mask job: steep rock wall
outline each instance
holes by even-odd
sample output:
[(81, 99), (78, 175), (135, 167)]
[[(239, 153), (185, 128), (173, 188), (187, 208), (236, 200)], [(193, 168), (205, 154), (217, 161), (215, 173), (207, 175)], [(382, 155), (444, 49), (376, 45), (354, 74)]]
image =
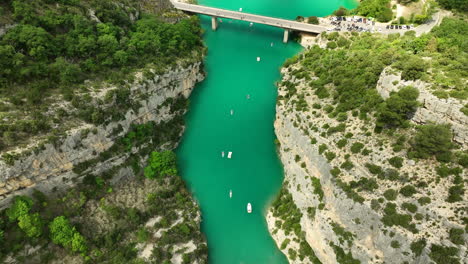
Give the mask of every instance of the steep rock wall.
[[(179, 67), (147, 80), (142, 74), (137, 74), (137, 79), (131, 86), (131, 94), (129, 100), (138, 103), (140, 107), (136, 111), (132, 109), (128, 110), (122, 120), (104, 125), (98, 125), (84, 124), (68, 131), (65, 137), (58, 144), (45, 144), (43, 150), (34, 152), (27, 156), (15, 161), (13, 165), (9, 165), (0, 160), (0, 208), (5, 207), (13, 196), (31, 192), (34, 187), (46, 193), (54, 190), (63, 188), (73, 185), (76, 180), (77, 175), (72, 171), (75, 165), (98, 156), (112, 146), (115, 138), (126, 134), (132, 124), (144, 123), (150, 121), (160, 122), (171, 120), (175, 116), (170, 110), (170, 106), (165, 105), (166, 100), (180, 96), (188, 98), (196, 83), (204, 78), (200, 62), (184, 67)], [(125, 153), (120, 154), (100, 163), (95, 167), (93, 172), (98, 173), (114, 166), (121, 164), (125, 159)]]

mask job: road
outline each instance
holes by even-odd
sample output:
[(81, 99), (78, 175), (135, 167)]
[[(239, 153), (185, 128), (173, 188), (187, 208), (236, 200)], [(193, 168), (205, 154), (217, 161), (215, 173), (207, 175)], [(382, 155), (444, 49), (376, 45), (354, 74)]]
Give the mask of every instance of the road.
[(323, 26), (316, 25), (310, 24), (289, 20), (278, 18), (271, 17), (245, 13), (238, 11), (232, 11), (218, 8), (214, 8), (200, 5), (196, 5), (172, 1), (173, 4), (177, 9), (189, 12), (206, 15), (214, 17), (225, 18), (247, 21), (248, 22), (263, 24), (290, 30), (312, 33), (320, 33), (327, 30), (327, 28)]

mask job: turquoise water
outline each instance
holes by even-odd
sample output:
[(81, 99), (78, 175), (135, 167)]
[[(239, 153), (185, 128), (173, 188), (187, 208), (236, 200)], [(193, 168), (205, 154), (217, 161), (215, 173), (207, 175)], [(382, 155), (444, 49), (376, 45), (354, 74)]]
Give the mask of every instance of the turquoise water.
[[(180, 171), (201, 207), (202, 213), (202, 228), (207, 237), (209, 250), (209, 261), (213, 264), (264, 264), (287, 263), (286, 258), (276, 246), (268, 231), (264, 215), (270, 202), (280, 189), (283, 175), (282, 168), (275, 150), (273, 125), (275, 114), (275, 104), (277, 93), (274, 82), (280, 79), (279, 69), (284, 60), (302, 50), (296, 42), (282, 43), (283, 30), (261, 25), (250, 26), (247, 22), (223, 20), (216, 32), (212, 31), (209, 17), (202, 17), (202, 25), (206, 32), (204, 39), (209, 51), (205, 63), (205, 69), (208, 74), (207, 79), (198, 85), (192, 95), (190, 109), (186, 117), (187, 128), (178, 151)], [(199, 4), (236, 10), (242, 7), (244, 12), (260, 14), (292, 19), (299, 15), (304, 16), (326, 16), (341, 5), (349, 7), (353, 6), (355, 2), (348, 0), (199, 0)], [(221, 151), (233, 152), (232, 159), (222, 158)], [(250, 215), (246, 212), (246, 204), (251, 202), (254, 210)], [(229, 198), (229, 190), (233, 191), (233, 197)], [(257, 57), (261, 58), (260, 62), (255, 61)]]

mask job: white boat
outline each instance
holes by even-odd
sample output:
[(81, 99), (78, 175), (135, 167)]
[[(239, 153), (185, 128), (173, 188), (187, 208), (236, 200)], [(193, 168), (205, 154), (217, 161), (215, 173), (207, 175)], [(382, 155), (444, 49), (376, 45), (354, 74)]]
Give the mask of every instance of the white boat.
[(270, 46), (273, 47), (274, 43), (273, 45), (273, 41)]
[(225, 154), (224, 150), (223, 152), (222, 150), (222, 156), (224, 159)]
[(254, 26), (253, 25), (252, 21), (250, 24), (250, 27)]
[(261, 60), (261, 58), (259, 57), (257, 57), (257, 62), (260, 62)]
[(251, 203), (248, 203), (247, 206), (247, 212), (250, 213), (252, 212), (252, 207)]
[(228, 152), (228, 156), (227, 156), (230, 160), (232, 156), (232, 152)]
[(229, 197), (232, 198), (232, 190), (230, 190)]
[(239, 11), (242, 12), (243, 10), (243, 8), (239, 8)]
[(234, 113), (233, 109), (232, 111), (231, 109), (230, 114), (233, 115)]
[(250, 94), (247, 94), (247, 99), (250, 99)]

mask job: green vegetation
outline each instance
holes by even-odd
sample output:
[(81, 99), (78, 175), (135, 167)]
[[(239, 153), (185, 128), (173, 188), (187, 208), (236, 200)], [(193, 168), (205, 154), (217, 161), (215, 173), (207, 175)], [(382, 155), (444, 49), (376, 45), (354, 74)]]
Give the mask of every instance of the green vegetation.
[(364, 144), (360, 143), (361, 142), (356, 142), (354, 143), (353, 143), (350, 150), (351, 150), (351, 152), (356, 154), (357, 153), (362, 152), (360, 151), (364, 148)]
[(148, 162), (148, 166), (144, 170), (144, 176), (150, 179), (153, 179), (157, 177), (163, 177), (171, 175), (177, 175), (176, 158), (176, 154), (172, 151), (164, 151), (162, 152), (152, 152)]
[(388, 201), (392, 201), (396, 200), (397, 196), (398, 196), (398, 192), (396, 190), (392, 189), (389, 189), (384, 192), (384, 196)]
[(54, 243), (62, 246), (75, 252), (85, 253), (87, 250), (86, 241), (84, 237), (74, 228), (76, 227), (71, 226), (68, 219), (63, 216), (59, 216), (52, 221), (49, 226), (51, 238)]
[(389, 164), (396, 168), (400, 168), (404, 165), (403, 164), (404, 159), (401, 157), (396, 156), (394, 157), (393, 157), (388, 160)]
[(448, 263), (453, 264), (460, 264), (460, 260), (457, 256), (459, 249), (458, 249), (454, 247), (448, 247), (440, 245), (432, 244), (430, 250), (429, 257), (437, 264), (444, 264)]
[(409, 154), (410, 156), (418, 158), (429, 158), (434, 156), (440, 161), (446, 162), (451, 161), (452, 157), (451, 150), (454, 146), (452, 142), (452, 132), (449, 126), (441, 125), (436, 125), (430, 124), (420, 126), (417, 133), (414, 137), (412, 141), (412, 150)]
[(404, 196), (406, 197), (410, 197), (414, 195), (413, 194), (417, 193), (417, 192), (414, 186), (410, 185), (407, 185), (405, 186), (400, 189), (400, 193)]
[(465, 242), (464, 237), (464, 233), (465, 233), (463, 229), (459, 228), (451, 228), (449, 232), (449, 238), (452, 243), (459, 245), (463, 245)]
[(390, 7), (390, 1), (388, 0), (363, 0), (357, 8), (357, 13), (360, 15), (368, 17), (373, 17), (377, 19), (378, 21), (383, 22), (387, 22), (393, 19), (393, 13)]
[[(301, 260), (307, 258), (314, 264), (321, 264), (320, 260), (316, 256), (312, 249), (305, 239), (304, 233), (301, 231), (300, 220), (302, 216), (301, 212), (294, 202), (291, 195), (285, 187), (289, 184), (285, 182), (281, 190), (279, 195), (273, 203), (271, 209), (274, 217), (281, 219), (281, 221), (276, 221), (275, 225), (278, 228), (280, 228), (288, 235), (292, 233), (297, 237), (300, 247), (299, 251), (299, 255), (297, 255), (297, 252), (291, 249), (288, 252), (290, 256), (296, 258), (297, 256)], [(319, 180), (317, 184), (320, 184)]]
[(412, 213), (415, 213), (416, 212), (418, 208), (416, 204), (410, 203), (405, 202), (403, 203), (402, 204), (402, 208), (407, 210), (408, 211)]
[[(196, 60), (200, 60), (203, 49), (198, 18), (172, 14), (170, 19), (159, 13), (161, 8), (145, 9), (146, 5), (137, 1), (115, 0), (59, 1), (39, 0), (35, 1), (5, 0), (0, 6), (10, 11), (6, 14), (11, 22), (17, 25), (0, 37), (0, 96), (2, 100), (0, 106), (3, 118), (0, 124), (0, 150), (7, 150), (20, 144), (24, 145), (34, 136), (38, 136), (41, 140), (55, 142), (68, 126), (82, 121), (99, 125), (110, 119), (119, 118), (119, 113), (132, 107), (125, 99), (131, 94), (125, 85), (133, 81), (135, 72), (141, 70), (147, 78), (164, 72), (182, 61), (186, 64)], [(90, 88), (100, 89), (103, 83), (118, 84), (115, 106), (112, 110), (104, 110), (109, 106), (109, 102), (93, 102)], [(6, 154), (2, 157), (10, 164), (14, 163), (15, 155)], [(89, 10), (95, 10), (95, 20), (89, 14)], [(58, 110), (54, 103), (66, 105)], [(166, 22), (175, 18), (179, 23), (170, 23)], [(157, 13), (150, 15), (147, 10)]]
[(384, 225), (391, 226), (396, 226), (394, 225), (400, 226), (407, 229), (413, 233), (417, 233), (418, 231), (414, 223), (411, 223), (412, 219), (411, 215), (399, 214), (396, 210), (396, 204), (392, 203), (389, 202), (384, 209), (384, 215), (382, 218), (382, 222)]
[(417, 100), (419, 95), (419, 91), (412, 87), (406, 87), (401, 89), (396, 93), (392, 93), (390, 97), (383, 103), (378, 111), (377, 116), (378, 116), (376, 125), (376, 129), (379, 129), (391, 127), (408, 127), (409, 125), (408, 120), (416, 110), (419, 104)]
[(410, 247), (412, 251), (415, 255), (417, 257), (419, 257), (422, 253), (423, 250), (426, 246), (426, 238), (425, 240), (424, 238), (417, 241), (412, 242), (410, 245)]

